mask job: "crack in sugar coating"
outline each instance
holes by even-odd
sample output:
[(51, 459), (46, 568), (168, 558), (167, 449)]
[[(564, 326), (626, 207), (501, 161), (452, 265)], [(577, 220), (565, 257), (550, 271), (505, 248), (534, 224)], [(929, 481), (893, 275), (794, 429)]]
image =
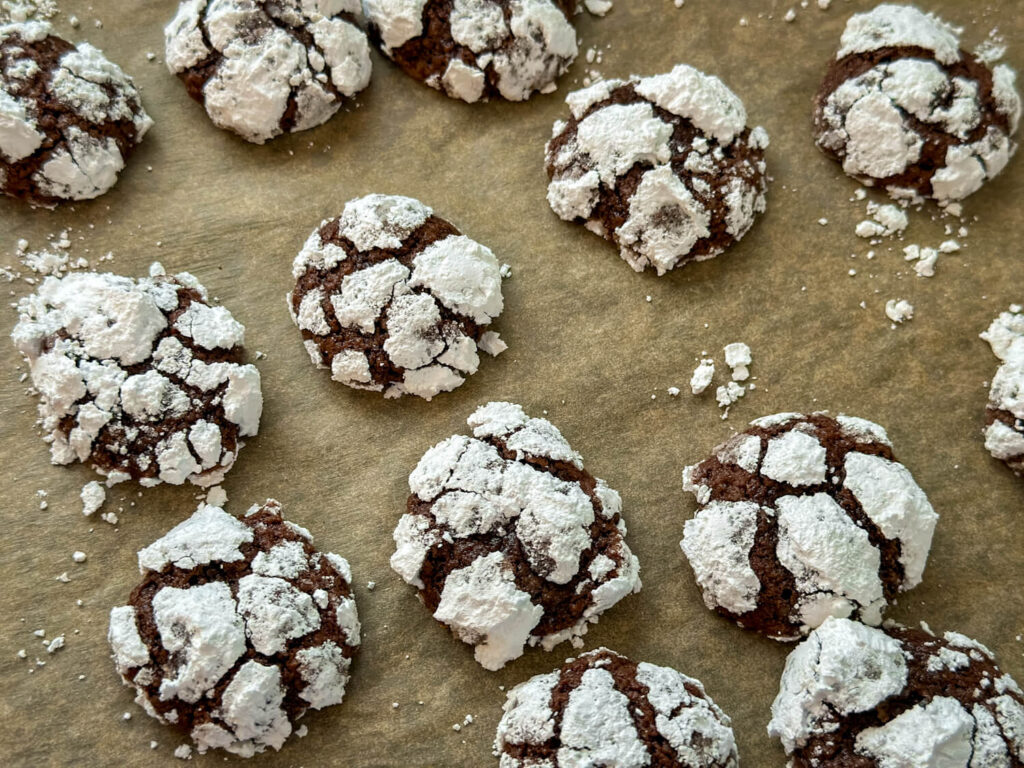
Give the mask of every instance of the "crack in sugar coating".
[[(852, 616), (877, 625), (887, 603), (919, 582), (937, 517), (907, 471), (895, 459), (883, 429), (869, 422), (842, 416), (782, 414), (754, 422), (751, 428), (716, 448), (712, 456), (684, 472), (684, 488), (696, 494), (700, 507), (693, 520), (687, 522), (682, 547), (703, 590), (707, 606), (740, 625), (780, 640), (798, 639), (829, 615)], [(857, 476), (847, 476), (852, 465)]]
[[(763, 129), (742, 127), (727, 135), (716, 135), (715, 124), (730, 119), (729, 110), (743, 111), (738, 99), (718, 81), (683, 65), (663, 76), (601, 82), (566, 98), (572, 112), (566, 122), (556, 122), (551, 140), (546, 145), (546, 170), (549, 177), (548, 201), (562, 219), (584, 223), (592, 231), (619, 246), (622, 257), (638, 272), (653, 265), (659, 274), (694, 261), (711, 259), (743, 237), (753, 224), (756, 214), (764, 212), (767, 181), (764, 152), (769, 140)], [(646, 91), (655, 81), (678, 78), (661, 104)], [(640, 120), (644, 129), (662, 133), (643, 149), (631, 147)], [(582, 141), (580, 131), (598, 120), (609, 122)], [(672, 99), (693, 97), (695, 103), (682, 107), (670, 104)]]
[[(495, 751), (503, 768), (542, 764), (551, 766), (576, 765), (586, 756), (595, 763), (631, 768), (642, 766), (701, 768), (735, 768), (738, 764), (738, 754), (729, 719), (706, 694), (700, 682), (669, 668), (637, 663), (603, 647), (569, 660), (556, 672), (537, 676), (510, 690), (495, 740)], [(594, 716), (586, 721), (586, 712)]]
[(49, 24), (40, 22), (0, 25), (0, 116), (6, 118), (0, 130), (0, 188), (5, 194), (25, 199), (34, 204), (52, 206), (63, 200), (82, 200), (97, 197), (112, 187), (127, 160), (152, 125), (132, 80), (87, 42), (74, 45), (53, 33)]
[[(908, 40), (902, 45), (887, 37), (868, 50), (854, 50), (832, 60), (814, 101), (814, 133), (819, 149), (842, 164), (847, 173), (865, 184), (882, 187), (895, 197), (909, 199), (931, 197), (944, 204), (968, 196), (1001, 171), (1017, 148), (1009, 138), (1016, 132), (1021, 103), (1014, 86), (1014, 72), (1004, 64), (994, 68), (961, 48), (954, 59)], [(904, 11), (918, 32), (935, 34), (940, 27), (954, 34), (940, 21), (911, 8)], [(870, 13), (854, 16), (883, 27), (896, 6), (881, 6)]]
[(458, 386), (478, 368), (478, 349), (497, 356), (506, 346), (488, 326), (502, 310), (500, 267), (490, 250), (462, 235), (458, 229), (412, 198), (372, 195), (348, 202), (341, 216), (323, 223), (313, 233), (292, 266), (296, 284), (287, 301), (314, 365), (332, 370), (332, 378), (354, 388), (383, 391), (386, 398), (412, 393), (428, 399)]
[(942, 765), (976, 768), (1019, 768), (1024, 762), (1024, 696), (1014, 680), (1001, 672), (988, 648), (952, 631), (939, 638), (921, 630), (896, 627), (875, 630), (843, 620), (829, 620), (790, 655), (772, 711), (769, 734), (781, 738), (794, 768), (875, 768), (886, 765), (935, 765), (940, 756)]
[(1016, 475), (1024, 475), (1024, 316), (1019, 305), (1015, 305), (995, 319), (981, 337), (990, 343), (994, 353), (1002, 362), (992, 380), (986, 409), (985, 446), (994, 457), (1004, 462)]
[[(448, 624), (456, 636), (477, 647), (477, 660), (490, 670), (520, 656), (524, 645), (542, 645), (547, 649), (566, 639), (573, 640), (586, 632), (586, 625), (626, 595), (639, 590), (638, 563), (626, 545), (618, 495), (584, 469), (581, 462), (549, 421), (528, 418), (517, 405), (493, 403), (479, 409), (469, 420), (477, 426), (477, 438), (454, 436), (428, 451), (410, 478), (411, 491), (406, 512), (395, 531), (396, 550), (391, 566), (409, 583), (417, 586), (420, 599), (439, 621)], [(459, 607), (476, 599), (463, 591), (462, 580), (490, 561), (498, 564), (487, 576), (491, 588), (507, 579), (507, 589), (496, 597), (493, 617), (462, 620)], [(502, 409), (516, 417), (505, 430), (483, 435), (480, 424), (500, 423)], [(545, 449), (538, 435), (550, 438), (549, 448)], [(504, 616), (499, 614), (505, 604), (512, 606)], [(531, 439), (536, 450), (525, 448)]]
[(380, 0), (363, 0), (371, 41), (410, 76), (448, 95), (471, 103), (500, 97), (514, 101), (526, 101), (535, 91), (547, 92), (572, 63), (578, 52), (572, 20), (576, 4), (570, 0), (403, 0), (388, 2)]
[[(116, 608), (111, 621), (111, 642), (124, 683), (138, 688), (138, 702), (153, 716), (192, 736), (202, 751), (217, 746), (247, 757), (270, 746), (278, 750), (292, 729), (291, 725), (311, 707), (318, 709), (342, 701), (350, 666), (359, 644), (359, 628), (347, 564), (343, 559), (317, 551), (307, 531), (282, 520), (279, 503), (269, 499), (263, 506), (254, 506), (243, 519), (232, 518), (215, 507), (200, 507), (199, 514), (206, 515), (205, 526), (185, 542), (167, 546), (167, 550), (183, 558), (192, 543), (191, 563), (158, 562), (159, 570), (149, 569), (152, 547), (139, 553), (144, 579), (130, 594), (127, 631), (114, 617), (125, 608)], [(161, 631), (157, 607), (163, 589), (191, 591), (206, 585), (225, 585), (247, 636), (220, 673), (204, 680), (202, 696), (191, 700), (179, 684), (177, 696), (164, 694), (165, 681), (180, 680), (189, 664), (198, 664), (196, 657), (217, 652), (203, 643), (201, 630), (192, 629), (193, 642), (176, 650), (166, 648), (172, 637)], [(252, 662), (277, 671), (279, 680), (271, 689), (280, 694), (279, 714), (257, 713), (249, 730), (237, 725), (242, 716), (230, 709), (228, 688), (238, 679), (239, 671)], [(281, 601), (277, 615), (247, 613), (240, 591), (256, 577), (278, 585), (278, 591), (260, 595), (260, 599)], [(237, 536), (237, 550), (228, 561), (203, 552), (227, 521), (229, 535)], [(315, 612), (315, 626), (292, 629), (285, 623), (272, 627), (288, 610), (302, 604)], [(125, 661), (133, 630), (149, 658)], [(311, 673), (311, 660), (325, 648), (331, 649), (323, 666)], [(267, 626), (281, 634), (268, 633), (276, 648), (262, 647), (268, 640)], [(222, 633), (217, 642), (221, 647), (232, 640)], [(190, 630), (184, 624), (172, 631), (187, 635)], [(305, 602), (290, 604), (300, 592)], [(258, 620), (265, 623), (264, 629), (254, 629)], [(229, 736), (217, 732), (213, 726), (226, 730)], [(249, 705), (259, 706), (254, 695)]]
[[(165, 30), (168, 69), (182, 80), (190, 96), (205, 107), (212, 121), (219, 127), (231, 130), (249, 141), (260, 144), (283, 133), (305, 130), (326, 122), (348, 100), (369, 83), (371, 67), (366, 37), (357, 24), (359, 0), (342, 0), (336, 3), (300, 3), (295, 0), (185, 0)], [(326, 16), (321, 9), (333, 11)]]
[(259, 373), (254, 366), (242, 363), (244, 329), (223, 307), (210, 307), (205, 289), (189, 273), (168, 276), (155, 264), (152, 277), (135, 280), (109, 274), (73, 273), (62, 278), (46, 277), (37, 293), (19, 302), (19, 322), (11, 337), (28, 362), (33, 382), (40, 394), (40, 413), (54, 464), (89, 463), (112, 484), (129, 478), (150, 486), (162, 482), (212, 485), (220, 482), (234, 462), (246, 436), (256, 435), (262, 408)]

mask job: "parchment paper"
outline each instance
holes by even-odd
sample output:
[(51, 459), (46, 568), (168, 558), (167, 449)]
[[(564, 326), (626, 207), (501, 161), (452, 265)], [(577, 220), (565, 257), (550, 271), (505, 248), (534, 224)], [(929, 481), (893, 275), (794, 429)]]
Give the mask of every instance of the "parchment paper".
[[(246, 446), (225, 485), (235, 514), (271, 495), (283, 501), (287, 517), (313, 531), (318, 545), (352, 561), (364, 642), (344, 704), (305, 716), (310, 735), (251, 761), (251, 766), (493, 766), (490, 746), (507, 687), (558, 666), (573, 648), (529, 652), (496, 674), (481, 669), (388, 567), (394, 523), (405, 507), (408, 474), (427, 447), (464, 428), (465, 416), (488, 399), (512, 399), (557, 424), (591, 469), (623, 494), (630, 544), (641, 560), (644, 589), (608, 612), (586, 637), (586, 648), (603, 646), (698, 677), (733, 720), (744, 766), (781, 766), (785, 756), (764, 732), (788, 647), (742, 631), (706, 610), (677, 542), (696, 504), (681, 492), (680, 471), (752, 418), (782, 410), (832, 409), (879, 421), (941, 515), (924, 582), (888, 613), (897, 620), (966, 632), (995, 650), (1004, 669), (1024, 681), (1023, 483), (983, 450), (981, 433), (987, 385), (998, 363), (978, 333), (1011, 302), (1024, 300), (1020, 254), (1024, 157), (966, 203), (969, 234), (960, 253), (941, 257), (934, 279), (916, 278), (900, 251), (909, 242), (935, 246), (946, 237), (932, 207), (913, 214), (905, 239), (869, 250), (852, 232), (866, 205), (849, 201), (858, 186), (813, 147), (809, 129), (809, 103), (847, 16), (872, 2), (835, 0), (826, 12), (812, 4), (788, 24), (781, 17), (795, 3), (758, 0), (617, 1), (607, 18), (577, 17), (583, 49), (600, 47), (603, 63), (577, 62), (556, 93), (519, 104), (461, 105), (413, 81), (375, 53), (373, 81), (355, 109), (316, 129), (255, 147), (215, 128), (163, 64), (162, 28), (177, 6), (169, 0), (67, 0), (57, 26), (66, 36), (92, 41), (135, 77), (156, 124), (113, 191), (95, 202), (47, 211), (0, 199), (0, 264), (12, 263), (18, 237), (39, 248), (47, 236), (70, 227), (74, 256), (115, 255), (100, 267), (139, 276), (157, 259), (170, 271), (191, 270), (245, 325), (250, 360), (259, 349), (266, 404), (259, 436)], [(124, 601), (138, 578), (135, 553), (193, 511), (198, 491), (192, 487), (114, 488), (104, 509), (122, 512), (118, 527), (82, 517), (79, 490), (93, 475), (87, 467), (55, 468), (34, 429), (35, 399), (25, 395), (24, 368), (7, 339), (16, 317), (0, 312), (0, 475), (3, 491), (0, 554), (0, 758), (7, 765), (172, 765), (180, 736), (146, 716), (114, 673), (105, 637), (109, 608)], [(634, 274), (609, 244), (552, 214), (545, 200), (543, 146), (567, 92), (592, 68), (609, 77), (662, 72), (683, 61), (723, 78), (771, 135), (769, 211), (731, 253), (662, 277)], [(291, 260), (313, 227), (352, 198), (373, 191), (417, 196), (513, 267), (498, 328), (511, 347), (458, 389), (428, 402), (353, 392), (312, 368), (286, 310)], [(756, 386), (722, 421), (711, 390), (698, 398), (688, 394), (689, 373), (705, 351), (723, 366), (722, 346), (738, 340), (751, 345)], [(1015, 0), (930, 0), (929, 7), (965, 27), (965, 44), (973, 48), (997, 24), (1010, 46), (1010, 63), (1024, 64), (1024, 23)], [(915, 307), (914, 319), (892, 331), (882, 309), (889, 298), (907, 298)], [(35, 630), (67, 635), (66, 648), (48, 656)], [(12, 302), (32, 289), (19, 280), (9, 286)], [(210, 753), (196, 764), (220, 765), (224, 755)], [(86, 564), (72, 563), (74, 550), (87, 552)]]

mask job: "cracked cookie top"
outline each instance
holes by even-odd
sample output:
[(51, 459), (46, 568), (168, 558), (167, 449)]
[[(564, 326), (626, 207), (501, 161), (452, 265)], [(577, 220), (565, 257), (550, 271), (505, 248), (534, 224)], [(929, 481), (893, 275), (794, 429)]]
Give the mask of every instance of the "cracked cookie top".
[(257, 434), (263, 403), (258, 369), (242, 362), (244, 329), (224, 307), (210, 306), (205, 288), (189, 273), (167, 276), (160, 264), (153, 264), (148, 278), (134, 279), (106, 273), (72, 273), (60, 278), (47, 276), (36, 293), (18, 302), (19, 320), (11, 339), (27, 360), (34, 387), (39, 394), (42, 425), (54, 464), (89, 463), (112, 484), (133, 478), (145, 486), (188, 481), (201, 486), (218, 485), (236, 460), (243, 438)]
[(793, 768), (851, 767), (864, 768), (891, 768), (897, 766), (937, 768), (1018, 768), (1024, 764), (1024, 695), (1016, 682), (997, 668), (992, 652), (976, 641), (952, 631), (939, 638), (925, 631), (898, 627), (874, 628), (846, 619), (829, 619), (788, 655), (778, 694), (773, 704), (768, 734), (781, 740)]
[(382, 391), (388, 399), (411, 393), (429, 400), (436, 394), (454, 389), (479, 368), (479, 350), (495, 356), (507, 348), (496, 332), (486, 329), (503, 309), (500, 265), (491, 250), (464, 235), (422, 203), (412, 198), (374, 194), (348, 201), (339, 217), (320, 223), (292, 264), (296, 286), (288, 297), (289, 308), (315, 366), (330, 369), (333, 379), (354, 388)]
[(259, 145), (283, 133), (302, 131), (324, 123), (337, 112), (343, 103), (368, 85), (371, 73), (368, 41), (356, 23), (360, 0), (183, 0), (174, 19), (165, 27), (165, 52), (168, 69), (182, 79), (190, 95), (204, 106), (213, 123)]
[(509, 690), (493, 748), (502, 768), (604, 766), (620, 768), (737, 768), (739, 764), (737, 748), (729, 717), (707, 696), (701, 682), (668, 667), (633, 661), (604, 647), (568, 660), (561, 668), (548, 674), (537, 675)]
[(568, 95), (569, 119), (555, 122), (551, 140), (546, 144), (547, 198), (552, 210), (563, 220), (581, 222), (591, 231), (618, 245), (622, 258), (637, 272), (652, 266), (659, 275), (690, 262), (713, 258), (745, 235), (764, 208), (767, 182), (764, 154), (769, 139), (763, 128), (746, 128), (747, 115), (741, 100), (718, 79), (683, 64), (668, 73), (644, 78), (634, 76), (627, 80), (606, 80)]
[(138, 553), (143, 580), (132, 592), (127, 604), (111, 610), (108, 638), (119, 675), (138, 692), (136, 700), (150, 715), (190, 735), (201, 753), (216, 747), (247, 758), (268, 748), (280, 749), (307, 708), (319, 709), (342, 702), (352, 660), (360, 643), (360, 629), (347, 561), (335, 554), (318, 552), (308, 531), (283, 519), (277, 500), (251, 507), (243, 518), (237, 518), (216, 507), (203, 504), (190, 518)]
[(499, 96), (511, 101), (525, 101), (536, 91), (547, 92), (555, 89), (555, 80), (566, 71), (578, 53), (575, 29), (571, 21), (575, 8), (573, 0), (363, 0), (362, 4), (369, 23), (369, 35), (382, 52), (409, 75), (450, 96), (471, 103)]
[(421, 602), (460, 639), (475, 647), (475, 658), (485, 669), (496, 670), (520, 656), (527, 644), (549, 650), (564, 640), (578, 640), (606, 609), (640, 588), (639, 563), (626, 544), (619, 494), (584, 469), (581, 458), (548, 420), (528, 417), (519, 405), (495, 401), (477, 409), (467, 420), (475, 437), (455, 435), (429, 449), (410, 476), (408, 505), (394, 532), (396, 548), (390, 565), (406, 582), (418, 588)]
[(75, 45), (54, 34), (49, 23), (34, 21), (0, 26), (0, 190), (10, 196), (22, 198), (34, 204), (49, 206), (65, 200), (88, 200), (103, 194), (113, 186), (130, 155), (152, 125), (131, 78), (88, 42)]
[(1018, 145), (1010, 139), (1016, 132), (1021, 110), (1013, 69), (1003, 64), (992, 67), (979, 56), (961, 50), (958, 31), (935, 16), (908, 5), (881, 4), (870, 12), (852, 15), (846, 26), (837, 54), (830, 64), (814, 102), (815, 141), (825, 153), (841, 163), (846, 173), (868, 185), (882, 187), (894, 198), (913, 201), (931, 197), (942, 205), (965, 198), (1003, 170)]
[(692, 567), (707, 606), (740, 625), (779, 640), (796, 640), (831, 616), (850, 617), (877, 626), (889, 601), (920, 583), (938, 516), (908, 470), (895, 460), (885, 429), (867, 420), (841, 415), (782, 413), (755, 420), (747, 430), (717, 447), (710, 458), (683, 471), (683, 489), (694, 493), (700, 506), (694, 518), (686, 522), (681, 546)]

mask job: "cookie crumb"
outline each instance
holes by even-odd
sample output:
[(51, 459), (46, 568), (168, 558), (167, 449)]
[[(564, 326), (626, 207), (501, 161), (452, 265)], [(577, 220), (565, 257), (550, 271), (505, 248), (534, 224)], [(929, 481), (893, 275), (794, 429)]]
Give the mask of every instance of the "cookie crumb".
[(65, 636), (62, 634), (51, 640), (48, 644), (46, 649), (48, 654), (52, 654), (59, 650), (65, 646)]
[(72, 555), (72, 560), (76, 563), (84, 563), (87, 559), (87, 554), (81, 551), (75, 551)]
[(187, 744), (181, 744), (173, 752), (174, 757), (183, 760), (191, 759), (192, 750), (191, 746)]
[(667, 394), (672, 397), (677, 397), (680, 393), (680, 388), (673, 386), (667, 388)]
[(886, 302), (885, 309), (885, 313), (888, 318), (896, 324), (900, 324), (913, 318), (914, 308), (910, 303), (903, 299), (891, 299)]
[(749, 378), (749, 372), (748, 367), (751, 363), (751, 350), (747, 344), (740, 342), (728, 344), (724, 347), (725, 359), (727, 366), (732, 370), (732, 379), (735, 381), (744, 381)]
[(702, 359), (700, 363), (694, 371), (690, 381), (690, 386), (692, 394), (697, 395), (701, 394), (708, 388), (713, 378), (715, 371), (714, 361), (711, 359)]
[(96, 512), (104, 503), (106, 496), (106, 492), (102, 484), (97, 481), (91, 481), (82, 488), (80, 495), (82, 503), (82, 514), (85, 516), (90, 516)]

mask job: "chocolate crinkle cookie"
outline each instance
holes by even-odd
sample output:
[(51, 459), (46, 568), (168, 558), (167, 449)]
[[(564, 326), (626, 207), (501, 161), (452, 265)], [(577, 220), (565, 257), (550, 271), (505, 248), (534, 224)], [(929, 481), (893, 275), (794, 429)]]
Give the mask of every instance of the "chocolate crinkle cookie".
[(511, 101), (524, 101), (536, 91), (547, 93), (555, 89), (555, 80), (566, 71), (578, 53), (576, 34), (571, 19), (575, 11), (575, 0), (362, 0), (371, 38), (382, 52), (409, 75), (450, 96), (471, 103), (499, 96)]
[(952, 631), (939, 638), (926, 631), (899, 627), (873, 628), (847, 619), (829, 619), (791, 652), (787, 660), (768, 727), (769, 734), (780, 739), (794, 768), (1019, 768), (1024, 764), (1024, 695), (1016, 682), (997, 668), (992, 653), (980, 643)]
[(1002, 362), (991, 383), (988, 406), (986, 411), (985, 446), (994, 457), (1003, 461), (1018, 475), (1024, 475), (1024, 308), (1020, 305), (1012, 305), (1009, 311), (1001, 313), (981, 336), (990, 344), (994, 353)]
[(894, 198), (910, 201), (932, 198), (943, 205), (967, 197), (1003, 170), (1018, 145), (1010, 139), (1017, 129), (1021, 108), (1013, 70), (1004, 64), (991, 67), (981, 56), (961, 50), (958, 31), (943, 21), (912, 6), (883, 4), (869, 12), (852, 15), (842, 36), (839, 50), (830, 64), (814, 104), (815, 141), (824, 152), (841, 163), (845, 172), (868, 186), (881, 186)]
[(548, 420), (528, 417), (519, 405), (495, 401), (479, 408), (467, 420), (475, 437), (453, 436), (428, 450), (408, 479), (412, 495), (394, 533), (396, 548), (390, 566), (408, 583), (416, 587), (425, 606), (461, 640), (475, 647), (475, 658), (485, 669), (496, 670), (522, 655), (525, 645), (540, 645), (547, 651), (567, 639), (579, 646), (589, 623), (596, 623), (600, 614), (641, 587), (638, 561), (627, 546), (619, 494), (584, 470), (581, 458)]
[(289, 309), (315, 366), (330, 369), (333, 379), (354, 388), (381, 391), (388, 399), (411, 393), (429, 400), (438, 393), (453, 390), (479, 369), (479, 350), (496, 356), (507, 348), (497, 333), (486, 328), (503, 310), (501, 267), (491, 250), (466, 236), (416, 199), (375, 194), (349, 201), (340, 216), (324, 222), (312, 233), (292, 265), (296, 288), (288, 295)]
[(867, 420), (841, 415), (782, 413), (753, 421), (749, 429), (717, 447), (710, 458), (683, 471), (683, 489), (694, 493), (700, 506), (694, 518), (686, 522), (681, 546), (702, 589), (706, 605), (746, 629), (752, 629), (777, 640), (796, 640), (831, 616), (852, 617), (877, 626), (889, 601), (920, 583), (938, 516), (908, 470), (895, 459), (885, 429)]
[(681, 64), (667, 74), (627, 80), (607, 80), (568, 95), (569, 120), (555, 122), (552, 137), (546, 146), (546, 168), (550, 181), (546, 197), (552, 209), (562, 220), (582, 222), (589, 230), (618, 245), (622, 258), (638, 272), (652, 266), (660, 276), (674, 267), (715, 257), (748, 232), (757, 214), (765, 211), (767, 134), (760, 126), (749, 130), (743, 102), (718, 79)]
[(604, 647), (569, 660), (557, 671), (532, 677), (509, 691), (495, 741), (495, 754), (500, 757), (500, 768), (581, 768), (585, 766), (614, 766), (618, 768), (737, 768), (740, 762), (730, 720), (706, 694), (700, 682), (673, 669), (643, 662), (637, 663)]
[(371, 73), (368, 42), (363, 31), (356, 24), (360, 0), (185, 0), (165, 30), (165, 52), (168, 69), (183, 81), (190, 95), (204, 106), (213, 123), (259, 145), (284, 133), (306, 130), (326, 122), (349, 99), (368, 85)]
[(360, 642), (360, 628), (347, 560), (337, 555), (316, 551), (309, 531), (282, 519), (280, 503), (272, 500), (250, 508), (241, 520), (214, 506), (202, 505), (190, 518), (138, 553), (142, 582), (132, 591), (128, 604), (111, 610), (108, 638), (119, 675), (137, 691), (136, 702), (155, 718), (190, 735), (201, 753), (216, 747), (247, 758), (270, 747), (279, 750), (304, 712), (341, 703), (349, 677), (351, 662)]
[(18, 302), (20, 318), (11, 338), (27, 360), (33, 384), (39, 395), (41, 420), (54, 464), (89, 463), (112, 484), (132, 479), (145, 486), (189, 481), (200, 486), (217, 485), (233, 465), (246, 437), (256, 435), (263, 405), (258, 369), (242, 362), (244, 327), (223, 307), (209, 305), (205, 288), (189, 273), (167, 276), (160, 264), (152, 265), (149, 278), (134, 279), (106, 273), (73, 273), (61, 278), (46, 277), (36, 293)]
[(86, 42), (75, 45), (54, 34), (48, 22), (33, 21), (0, 25), (0, 190), (7, 195), (24, 199), (35, 205), (52, 206), (60, 201), (93, 199), (111, 189), (130, 155), (152, 125), (132, 80), (118, 66), (107, 60), (101, 51)]

